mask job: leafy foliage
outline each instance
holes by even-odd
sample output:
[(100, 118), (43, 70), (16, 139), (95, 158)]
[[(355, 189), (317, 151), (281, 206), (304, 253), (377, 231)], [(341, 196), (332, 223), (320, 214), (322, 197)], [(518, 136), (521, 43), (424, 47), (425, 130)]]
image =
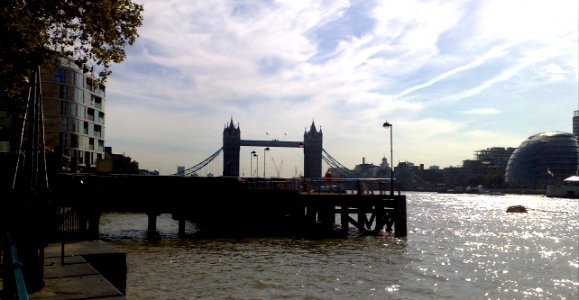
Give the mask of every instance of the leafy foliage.
[(1, 0), (0, 5), (0, 36), (2, 40), (0, 46), (0, 102), (22, 96), (27, 87), (28, 78), (38, 67), (51, 62), (58, 57), (66, 57), (71, 59), (84, 71), (98, 75), (99, 80), (104, 82), (111, 73), (110, 69), (111, 63), (121, 63), (126, 57), (125, 46), (133, 44), (138, 36), (137, 28), (142, 25), (142, 5), (133, 3), (129, 0), (97, 0), (91, 1), (55, 0)]
[(139, 174), (139, 166), (138, 162), (134, 161), (131, 157), (123, 155), (115, 155), (113, 158), (114, 163), (113, 164), (113, 173), (118, 174)]

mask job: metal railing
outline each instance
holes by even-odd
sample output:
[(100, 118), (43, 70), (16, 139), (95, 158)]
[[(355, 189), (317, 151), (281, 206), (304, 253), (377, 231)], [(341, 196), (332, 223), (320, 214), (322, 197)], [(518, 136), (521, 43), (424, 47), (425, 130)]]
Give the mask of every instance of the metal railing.
[(20, 300), (27, 300), (29, 299), (27, 290), (22, 269), (22, 263), (19, 261), (17, 253), (17, 248), (11, 236), (10, 232), (5, 232), (3, 239), (3, 260), (2, 264), (3, 278), (3, 292), (2, 299), (11, 300), (17, 299)]

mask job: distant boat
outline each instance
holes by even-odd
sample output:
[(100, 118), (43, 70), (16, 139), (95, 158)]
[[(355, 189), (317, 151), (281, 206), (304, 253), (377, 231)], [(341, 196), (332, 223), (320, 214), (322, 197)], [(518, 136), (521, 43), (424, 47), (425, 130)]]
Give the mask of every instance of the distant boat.
[(549, 197), (575, 198), (579, 198), (579, 176), (571, 176), (556, 184), (551, 184), (547, 185), (546, 192), (546, 196)]
[(438, 193), (455, 194), (472, 194), (491, 195), (497, 196), (499, 195), (503, 195), (505, 194), (499, 191), (493, 191), (485, 189), (482, 185), (475, 186), (477, 187), (468, 186), (465, 188), (460, 187), (458, 188), (451, 188), (443, 190), (438, 191)]
[(464, 189), (460, 189), (448, 188), (450, 189), (441, 190), (437, 192), (439, 193), (456, 194), (460, 194), (465, 193)]
[(468, 193), (478, 194), (482, 194), (486, 192), (483, 186), (481, 185), (479, 185), (475, 187), (471, 186), (467, 186), (465, 189), (465, 192)]

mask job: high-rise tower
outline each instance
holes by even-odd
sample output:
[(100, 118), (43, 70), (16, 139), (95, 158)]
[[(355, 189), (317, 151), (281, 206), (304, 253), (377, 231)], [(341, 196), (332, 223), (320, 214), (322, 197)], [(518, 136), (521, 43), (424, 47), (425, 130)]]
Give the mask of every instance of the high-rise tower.
[(78, 66), (65, 59), (61, 59), (57, 67), (42, 68), (42, 93), (44, 109), (45, 139), (47, 149), (53, 149), (61, 158), (61, 170), (75, 172), (89, 172), (96, 167), (96, 161), (103, 158), (105, 154), (105, 86), (99, 83), (89, 74), (84, 73)]

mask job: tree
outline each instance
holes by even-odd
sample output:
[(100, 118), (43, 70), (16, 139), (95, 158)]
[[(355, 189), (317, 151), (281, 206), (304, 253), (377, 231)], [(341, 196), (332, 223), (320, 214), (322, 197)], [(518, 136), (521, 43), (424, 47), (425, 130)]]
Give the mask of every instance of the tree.
[(126, 57), (125, 46), (133, 44), (138, 36), (137, 28), (141, 26), (143, 6), (128, 0), (99, 0), (89, 1), (53, 0), (1, 0), (0, 5), (0, 36), (3, 40), (0, 44), (0, 102), (0, 108), (14, 109), (22, 105), (20, 101), (28, 88), (28, 82), (39, 66), (54, 62), (54, 58), (65, 57), (70, 59), (84, 71), (96, 75), (103, 84), (111, 73), (110, 69), (111, 63), (121, 63)]
[[(105, 83), (111, 72), (110, 67), (112, 63), (120, 63), (126, 58), (125, 46), (133, 44), (138, 36), (137, 28), (142, 24), (142, 5), (132, 3), (131, 0), (93, 0), (83, 1), (61, 0), (0, 0), (0, 36), (3, 40), (0, 44), (0, 112), (4, 111), (11, 117), (12, 123), (7, 130), (0, 126), (3, 135), (9, 138), (12, 152), (19, 147), (19, 158), (25, 157), (30, 159), (43, 156), (35, 154), (21, 155), (23, 148), (30, 151), (37, 150), (43, 152), (43, 137), (37, 137), (38, 133), (42, 133), (40, 117), (42, 105), (40, 97), (40, 68), (46, 67), (51, 68), (64, 58), (74, 63), (86, 73), (90, 73), (96, 80), (95, 84)], [(22, 140), (30, 143), (36, 142), (34, 146), (23, 146)], [(36, 170), (35, 161), (23, 163), (32, 165), (31, 169)], [(27, 130), (30, 134), (25, 137), (19, 133)], [(29, 116), (24, 118), (25, 113)]]
[[(28, 127), (27, 135), (22, 135), (21, 144), (26, 139), (28, 147), (19, 147), (17, 170), (22, 166), (22, 186), (28, 186), (28, 190), (22, 189), (20, 194), (6, 201), (0, 193), (3, 206), (0, 210), (8, 216), (18, 247), (18, 251), (23, 267), (26, 285), (30, 293), (43, 287), (43, 250), (47, 237), (42, 231), (50, 218), (47, 213), (49, 200), (39, 191), (46, 192), (36, 180), (46, 174), (46, 161), (44, 157), (42, 117), (42, 103), (39, 91), (40, 83), (40, 68), (58, 62), (60, 58), (66, 58), (77, 64), (83, 71), (92, 73), (103, 84), (110, 73), (110, 63), (119, 63), (127, 57), (123, 48), (127, 45), (132, 45), (138, 36), (137, 28), (142, 24), (142, 5), (132, 3), (131, 0), (89, 0), (85, 1), (63, 0), (0, 0), (0, 101), (0, 111), (6, 111), (11, 116), (22, 121), (23, 134)], [(15, 204), (14, 208), (6, 209), (8, 204)], [(27, 148), (27, 155), (23, 155), (23, 148)], [(27, 118), (22, 118), (26, 110)], [(16, 183), (17, 174), (12, 182)]]
[(138, 162), (134, 161), (131, 157), (123, 155), (114, 155), (113, 158), (113, 173), (118, 174), (140, 174)]

